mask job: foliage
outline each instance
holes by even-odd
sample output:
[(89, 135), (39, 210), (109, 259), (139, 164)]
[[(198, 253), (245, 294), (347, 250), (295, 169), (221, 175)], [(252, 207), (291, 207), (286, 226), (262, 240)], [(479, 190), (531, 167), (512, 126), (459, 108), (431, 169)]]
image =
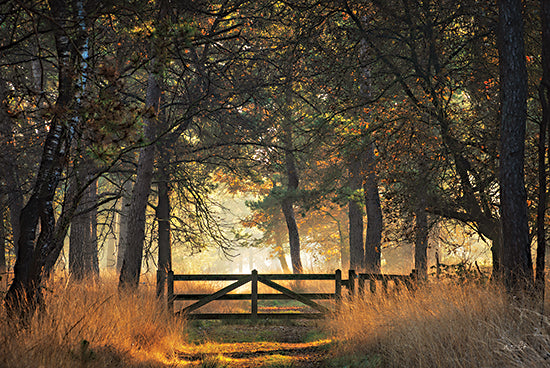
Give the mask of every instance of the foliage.
[[(0, 28), (1, 107), (0, 142), (7, 152), (0, 159), (0, 199), (17, 216), (12, 195), (16, 188), (22, 202), (28, 200), (52, 117), (63, 110), (74, 130), (54, 200), (56, 223), (68, 225), (75, 200), (70, 191), (82, 192), (91, 181), (79, 179), (77, 174), (93, 163), (92, 175), (100, 180), (98, 203), (101, 233), (115, 233), (124, 182), (133, 182), (138, 150), (153, 144), (157, 151), (153, 184), (166, 179), (170, 184), (172, 243), (178, 255), (195, 253), (211, 245), (227, 250), (244, 243), (269, 247), (274, 258), (289, 252), (281, 206), (282, 201), (292, 199), (303, 250), (315, 268), (346, 267), (349, 237), (347, 205), (350, 200), (364, 206), (364, 189), (349, 189), (349, 158), (374, 142), (384, 222), (383, 251), (414, 242), (414, 210), (424, 198), (432, 227), (452, 218), (479, 234), (493, 248), (496, 261), (500, 226), (498, 174), (499, 96), (500, 92), (496, 38), (497, 6), (476, 1), (450, 2), (400, 0), (364, 2), (352, 0), (337, 2), (294, 0), (285, 2), (255, 1), (192, 2), (175, 4), (162, 22), (157, 22), (159, 2), (139, 1), (94, 5), (86, 0), (85, 31), (78, 22), (67, 22), (64, 29), (75, 47), (87, 38), (89, 59), (82, 59), (82, 47), (74, 51), (74, 100), (62, 107), (53, 106), (61, 93), (54, 34), (44, 14), (50, 9), (47, 1), (2, 4)], [(525, 168), (531, 225), (535, 220), (537, 184), (536, 151), (541, 111), (537, 93), (541, 70), (539, 16), (530, 0), (526, 5), (526, 40), (529, 93)], [(216, 196), (220, 187), (255, 200), (249, 205), (253, 212), (241, 225), (261, 230), (263, 236), (249, 239), (241, 227), (229, 234)], [(148, 77), (153, 72), (162, 76), (164, 93), (159, 114), (143, 107)], [(151, 258), (156, 254), (157, 231), (154, 212), (148, 212), (145, 254)], [(289, 189), (285, 160), (290, 153), (294, 158), (299, 181), (298, 189)], [(143, 120), (156, 117), (162, 124), (155, 139), (145, 139)], [(148, 202), (153, 210), (158, 199), (154, 185)], [(75, 18), (77, 1), (67, 1)], [(11, 253), (18, 241), (9, 235)], [(454, 237), (472, 237), (458, 230)]]

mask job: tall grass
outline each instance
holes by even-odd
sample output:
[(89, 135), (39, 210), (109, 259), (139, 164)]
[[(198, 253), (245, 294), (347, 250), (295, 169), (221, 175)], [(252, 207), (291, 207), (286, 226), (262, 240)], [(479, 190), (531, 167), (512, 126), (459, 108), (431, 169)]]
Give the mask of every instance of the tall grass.
[(340, 313), (327, 323), (341, 344), (337, 347), (340, 355), (357, 356), (355, 363), (345, 363), (349, 366), (365, 367), (550, 367), (550, 321), (531, 309), (512, 305), (500, 289), (473, 285), (459, 285), (439, 283), (424, 287), (414, 293), (404, 293), (387, 296), (374, 296), (370, 294), (345, 303)]
[(134, 295), (119, 295), (114, 277), (97, 285), (85, 282), (81, 283), (57, 281), (51, 283), (45, 290), (45, 309), (34, 317), (27, 327), (9, 323), (2, 306), (0, 309), (0, 367), (10, 367), (164, 367), (174, 358), (177, 347), (185, 342), (183, 322), (173, 319), (166, 311), (164, 305), (156, 300), (152, 288), (143, 287)]

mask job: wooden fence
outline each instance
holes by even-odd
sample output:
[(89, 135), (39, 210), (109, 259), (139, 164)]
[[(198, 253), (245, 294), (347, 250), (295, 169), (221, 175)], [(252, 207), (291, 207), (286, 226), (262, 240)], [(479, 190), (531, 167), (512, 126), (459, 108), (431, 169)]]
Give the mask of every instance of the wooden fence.
[[(316, 300), (332, 300), (338, 303), (343, 297), (343, 288), (347, 288), (347, 295), (352, 296), (359, 292), (365, 291), (365, 283), (370, 281), (370, 292), (376, 291), (376, 282), (381, 281), (383, 290), (388, 291), (388, 282), (393, 281), (398, 289), (403, 284), (410, 290), (414, 283), (414, 275), (389, 275), (356, 273), (353, 269), (349, 271), (347, 280), (342, 279), (342, 272), (338, 269), (332, 274), (259, 274), (255, 269), (249, 274), (220, 274), (192, 275), (174, 274), (172, 270), (168, 272), (167, 292), (168, 310), (174, 314), (174, 301), (196, 301), (175, 313), (191, 319), (250, 319), (254, 321), (260, 319), (317, 319), (322, 318), (333, 311), (327, 306), (317, 303)], [(296, 300), (310, 307), (316, 311), (312, 313), (258, 313), (258, 300)], [(177, 281), (234, 281), (233, 283), (211, 294), (174, 294), (174, 283)], [(191, 313), (214, 300), (251, 300), (250, 313)], [(334, 281), (334, 291), (330, 293), (297, 293), (275, 282), (276, 281), (312, 281), (317, 280)], [(229, 293), (247, 283), (251, 283), (251, 292), (243, 294)], [(258, 293), (258, 283), (264, 284), (280, 293)]]
[[(363, 273), (356, 274), (354, 270), (349, 270), (349, 279), (357, 279), (358, 292), (366, 292), (366, 285), (368, 282), (370, 292), (373, 293), (377, 291), (377, 285), (380, 284), (384, 293), (388, 293), (391, 281), (394, 285), (392, 289), (398, 292), (402, 289), (405, 288), (410, 291), (414, 290), (417, 280), (416, 270), (414, 270), (408, 275), (387, 274)], [(351, 289), (349, 294), (355, 295), (355, 283), (350, 283)]]

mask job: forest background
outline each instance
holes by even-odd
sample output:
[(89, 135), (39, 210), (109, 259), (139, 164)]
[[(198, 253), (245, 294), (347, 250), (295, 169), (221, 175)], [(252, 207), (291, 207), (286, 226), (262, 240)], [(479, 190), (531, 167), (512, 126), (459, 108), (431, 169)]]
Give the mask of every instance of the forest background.
[[(120, 288), (137, 289), (142, 271), (160, 270), (158, 293), (162, 293), (166, 271), (209, 272), (212, 259), (196, 262), (195, 254), (209, 248), (227, 258), (265, 248), (282, 273), (335, 268), (408, 273), (413, 267), (422, 279), (430, 273), (428, 255), (444, 272), (502, 275), (508, 286), (534, 284), (531, 251), (536, 255), (536, 280), (543, 283), (547, 217), (548, 125), (547, 120), (549, 16), (545, 3), (502, 1), (498, 5), (482, 1), (183, 1), (132, 1), (38, 0), (0, 3), (0, 136), (2, 151), (0, 158), (0, 271), (11, 283), (5, 298), (11, 311), (24, 316), (42, 302), (41, 282), (57, 269), (65, 269), (73, 279), (99, 278), (101, 262), (120, 273)], [(506, 191), (511, 176), (517, 185)]]

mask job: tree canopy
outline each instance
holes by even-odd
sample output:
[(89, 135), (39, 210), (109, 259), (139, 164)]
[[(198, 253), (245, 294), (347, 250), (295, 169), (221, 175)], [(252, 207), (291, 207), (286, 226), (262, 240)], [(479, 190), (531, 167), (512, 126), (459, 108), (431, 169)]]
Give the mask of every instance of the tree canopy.
[[(234, 235), (256, 226), (264, 233), (256, 240), (271, 247), (285, 270), (288, 251), (293, 272), (304, 272), (303, 252), (333, 265), (380, 273), (386, 250), (401, 242), (416, 244), (415, 266), (424, 278), (429, 273), (427, 255), (430, 234), (444, 223), (459, 224), (476, 232), (491, 248), (493, 275), (515, 285), (518, 278), (534, 279), (530, 249), (534, 239), (538, 239), (537, 279), (542, 280), (547, 199), (547, 57), (540, 45), (548, 43), (547, 10), (534, 2), (500, 1), (496, 4), (474, 1), (315, 1), (311, 0), (149, 1), (35, 0), (0, 4), (0, 140), (3, 148), (0, 169), (3, 246), (16, 258), (14, 279), (6, 299), (15, 314), (25, 315), (41, 302), (40, 284), (54, 269), (70, 230), (71, 244), (70, 271), (77, 278), (98, 269), (97, 253), (110, 233), (118, 240), (120, 289), (138, 287), (143, 257), (155, 253), (159, 270), (171, 270), (171, 246), (181, 246), (193, 253), (212, 243), (227, 252), (246, 238)], [(215, 208), (214, 192), (246, 193), (252, 213), (230, 236)]]

